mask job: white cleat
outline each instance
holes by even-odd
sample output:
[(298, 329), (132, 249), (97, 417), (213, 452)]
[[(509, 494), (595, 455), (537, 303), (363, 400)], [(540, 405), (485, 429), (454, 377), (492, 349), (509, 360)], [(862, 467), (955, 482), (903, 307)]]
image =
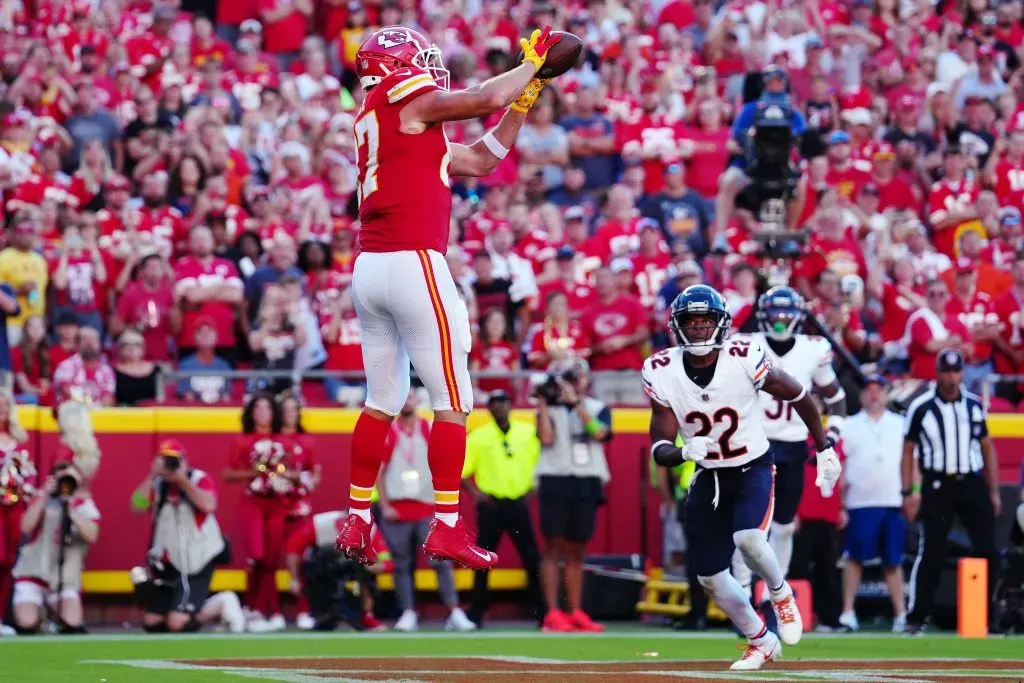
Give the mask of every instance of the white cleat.
[(905, 632), (906, 628), (907, 616), (905, 612), (894, 617), (894, 620), (892, 628), (893, 633), (901, 634)]
[(313, 630), (317, 624), (315, 620), (309, 613), (299, 613), (296, 618), (296, 626), (299, 630), (308, 631)]
[(859, 623), (855, 613), (853, 612), (843, 612), (838, 619), (838, 623), (853, 632), (859, 631)]
[(251, 633), (269, 633), (275, 630), (270, 621), (258, 613), (252, 613), (252, 615), (247, 621), (246, 630)]
[(469, 619), (461, 608), (456, 607), (451, 611), (450, 615), (446, 621), (445, 626), (445, 631), (454, 631), (465, 632), (472, 631), (477, 629), (477, 625)]
[(773, 633), (768, 631), (758, 644), (750, 641), (742, 657), (730, 666), (730, 670), (741, 671), (753, 671), (760, 670), (765, 663), (781, 658), (782, 647), (778, 637)]
[(268, 621), (270, 626), (273, 631), (282, 631), (286, 629), (287, 625), (285, 620), (282, 614), (278, 613), (272, 616)]
[(394, 630), (402, 632), (414, 632), (419, 630), (418, 619), (417, 613), (411, 610), (406, 610), (401, 615), (399, 619), (393, 627)]
[(13, 628), (4, 624), (0, 624), (0, 637), (17, 636), (17, 631)]
[(779, 598), (772, 597), (771, 604), (776, 617), (779, 636), (782, 642), (787, 645), (795, 645), (800, 642), (803, 631), (803, 624), (792, 589), (787, 581), (783, 588), (783, 597)]

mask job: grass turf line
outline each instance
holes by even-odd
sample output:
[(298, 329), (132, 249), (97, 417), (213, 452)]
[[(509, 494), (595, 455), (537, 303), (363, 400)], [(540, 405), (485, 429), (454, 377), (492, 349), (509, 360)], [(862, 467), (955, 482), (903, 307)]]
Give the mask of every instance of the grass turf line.
[[(501, 631), (489, 629), (476, 638), (472, 633), (454, 636), (338, 633), (323, 637), (260, 636), (224, 638), (215, 636), (143, 638), (127, 634), (122, 638), (111, 637), (25, 638), (0, 640), (0, 683), (76, 683), (83, 681), (114, 683), (191, 683), (244, 680), (218, 672), (144, 670), (95, 660), (165, 660), (284, 657), (457, 656), (497, 656), (603, 661), (651, 661), (644, 653), (657, 652), (659, 660), (720, 659), (724, 664), (736, 658), (738, 638), (691, 638), (661, 631), (617, 633), (600, 637), (557, 637), (513, 631), (503, 640)], [(922, 639), (893, 636), (845, 638), (808, 635), (798, 646), (786, 647), (784, 661), (851, 659), (856, 660), (949, 658), (1018, 660), (1024, 673), (1024, 638), (993, 638), (982, 640), (965, 640), (934, 635)], [(966, 670), (971, 667), (966, 662), (955, 667)]]

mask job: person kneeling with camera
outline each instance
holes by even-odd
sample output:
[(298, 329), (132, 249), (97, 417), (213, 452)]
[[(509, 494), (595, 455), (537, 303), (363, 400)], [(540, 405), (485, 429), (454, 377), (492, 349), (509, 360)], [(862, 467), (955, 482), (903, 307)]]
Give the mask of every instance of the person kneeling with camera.
[(98, 539), (100, 514), (87, 490), (83, 487), (84, 475), (69, 462), (59, 462), (25, 512), (21, 524), (22, 533), (30, 539), (22, 548), (18, 561), (12, 573), (15, 579), (13, 598), (15, 625), (20, 634), (37, 632), (45, 616), (44, 605), (53, 610), (60, 633), (84, 633), (82, 604), (80, 595), (82, 571), (88, 547)]
[(16, 629), (22, 634), (37, 633), (46, 616), (46, 607), (52, 611), (55, 628), (62, 633), (84, 633), (82, 600), (80, 594), (82, 573), (88, 548), (98, 540), (100, 514), (88, 489), (88, 483), (98, 469), (101, 456), (92, 428), (88, 407), (82, 402), (70, 400), (61, 404), (57, 412), (57, 420), (61, 433), (61, 441), (52, 473), (23, 514), (20, 532), (28, 539), (22, 548), (12, 574), (15, 580), (13, 605)]
[(177, 440), (167, 440), (161, 443), (149, 474), (132, 495), (132, 507), (137, 512), (152, 512), (152, 532), (146, 567), (133, 567), (132, 576), (138, 601), (143, 611), (143, 628), (149, 632), (172, 632), (193, 631), (204, 625), (222, 621), (231, 632), (243, 632), (246, 624), (238, 597), (230, 591), (210, 596), (210, 585), (215, 567), (228, 561), (229, 549), (214, 515), (217, 499), (213, 479), (204, 471), (189, 467), (183, 446)]
[[(603, 444), (611, 438), (611, 416), (609, 408), (602, 402), (586, 395), (589, 387), (589, 369), (585, 361), (575, 360), (550, 369), (546, 378), (534, 391), (538, 400), (537, 421), (537, 436), (541, 444), (540, 460), (534, 472), (539, 481), (540, 525), (545, 544), (540, 565), (542, 590), (548, 611), (542, 623), (543, 631), (604, 631), (582, 609), (583, 561), (586, 545), (593, 535), (598, 507), (604, 503), (604, 486), (610, 478)], [(568, 614), (559, 608), (559, 563), (564, 559), (564, 578)]]

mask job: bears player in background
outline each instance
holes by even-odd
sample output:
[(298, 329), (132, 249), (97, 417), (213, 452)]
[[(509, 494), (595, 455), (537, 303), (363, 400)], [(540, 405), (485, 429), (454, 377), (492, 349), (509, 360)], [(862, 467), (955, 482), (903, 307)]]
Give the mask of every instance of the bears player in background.
[[(652, 454), (657, 464), (672, 468), (687, 460), (697, 463), (686, 504), (686, 536), (700, 585), (711, 594), (728, 617), (749, 640), (744, 655), (730, 667), (734, 670), (755, 670), (781, 655), (781, 643), (796, 644), (802, 636), (802, 622), (793, 593), (766, 538), (774, 503), (774, 457), (765, 432), (765, 417), (758, 398), (760, 390), (792, 407), (808, 428), (817, 448), (818, 485), (830, 496), (841, 472), (839, 461), (822, 427), (819, 412), (805, 388), (784, 371), (773, 366), (764, 347), (755, 337), (727, 339), (731, 318), (722, 295), (707, 285), (694, 285), (681, 292), (670, 309), (669, 330), (679, 345), (647, 358), (642, 369), (642, 384), (650, 399)], [(770, 632), (729, 570), (735, 548), (739, 549), (746, 564), (766, 581), (780, 636)], [(682, 433), (686, 444), (679, 448), (674, 441)]]
[[(469, 317), (444, 258), (449, 238), (452, 199), (449, 176), (487, 176), (508, 153), (526, 116), (547, 82), (534, 78), (559, 36), (550, 36), (550, 26), (522, 40), (523, 62), (511, 70), (463, 91), (448, 92), (448, 71), (442, 66), (440, 49), (412, 29), (396, 26), (375, 30), (357, 50), (355, 70), (366, 95), (354, 124), (359, 172), (360, 253), (355, 263), (352, 285), (355, 307), (362, 330), (362, 347), (368, 387), (367, 400), (353, 432), (349, 514), (337, 538), (338, 548), (354, 560), (373, 563), (370, 495), (386, 452), (385, 440), (391, 424), (407, 399), (410, 383), (410, 362), (429, 393), (435, 420), (428, 444), (428, 459), (433, 481), (435, 513), (423, 548), (434, 559), (449, 559), (478, 570), (495, 566), (497, 555), (473, 545), (457, 511), (465, 451), (466, 424), (473, 393), (467, 359), (472, 344)], [(444, 122), (482, 117), (508, 107), (497, 127), (469, 146), (449, 142), (442, 127)]]
[[(846, 414), (846, 396), (832, 367), (833, 354), (830, 344), (823, 338), (796, 333), (807, 314), (804, 299), (793, 288), (777, 285), (760, 297), (756, 316), (760, 332), (752, 335), (766, 350), (772, 366), (783, 370), (804, 387), (815, 387), (824, 399), (828, 415), (827, 436), (835, 442), (839, 440), (839, 433)], [(792, 555), (796, 513), (803, 492), (805, 465), (808, 454), (808, 429), (791, 404), (765, 393), (760, 393), (760, 402), (765, 414), (765, 431), (772, 448), (776, 470), (774, 515), (770, 527), (769, 542), (777, 557), (783, 575), (787, 576)], [(751, 573), (738, 552), (733, 563), (733, 572), (740, 584), (746, 588), (750, 587)]]

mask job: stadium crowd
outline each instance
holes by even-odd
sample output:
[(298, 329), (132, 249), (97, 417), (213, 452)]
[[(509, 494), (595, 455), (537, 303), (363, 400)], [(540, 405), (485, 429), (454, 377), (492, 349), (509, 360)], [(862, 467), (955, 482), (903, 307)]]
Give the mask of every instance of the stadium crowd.
[[(544, 369), (551, 360), (586, 357), (594, 370), (637, 370), (647, 344), (665, 344), (663, 308), (682, 287), (703, 280), (724, 291), (741, 329), (765, 280), (797, 285), (848, 351), (892, 374), (932, 379), (936, 350), (953, 346), (965, 352), (972, 388), (987, 374), (1024, 372), (1024, 241), (1024, 107), (1021, 72), (1024, 4), (1019, 0), (781, 0), (577, 2), (261, 0), (257, 2), (4, 0), (0, 5), (0, 179), (6, 228), (0, 260), (0, 368), (13, 371), (17, 400), (44, 402), (76, 391), (108, 406), (153, 400), (160, 366), (207, 375), (181, 377), (170, 398), (208, 403), (237, 399), (242, 392), (209, 370), (360, 371), (359, 330), (347, 288), (358, 247), (353, 124), (362, 96), (351, 69), (355, 51), (369, 27), (403, 23), (429, 35), (443, 49), (453, 88), (463, 88), (510, 67), (518, 36), (528, 27), (547, 24), (579, 34), (586, 46), (578, 67), (548, 86), (507, 160), (481, 182), (453, 179), (454, 206), (448, 262), (469, 303), (477, 337), (472, 363), (478, 370)], [(717, 181), (735, 148), (730, 123), (742, 102), (757, 97), (765, 65), (783, 67), (792, 103), (808, 120), (798, 159), (809, 189), (800, 222), (811, 233), (799, 257), (780, 260), (758, 253), (749, 216), (737, 211), (715, 240)], [(360, 403), (359, 379), (328, 379), (326, 399)], [(595, 392), (612, 402), (640, 400), (639, 388), (595, 380)], [(451, 140), (475, 140), (493, 121), (469, 121), (447, 128)], [(997, 393), (1015, 405), (1022, 385), (1004, 382)], [(286, 390), (290, 381), (271, 378), (247, 389)], [(502, 388), (490, 377), (480, 391)]]

